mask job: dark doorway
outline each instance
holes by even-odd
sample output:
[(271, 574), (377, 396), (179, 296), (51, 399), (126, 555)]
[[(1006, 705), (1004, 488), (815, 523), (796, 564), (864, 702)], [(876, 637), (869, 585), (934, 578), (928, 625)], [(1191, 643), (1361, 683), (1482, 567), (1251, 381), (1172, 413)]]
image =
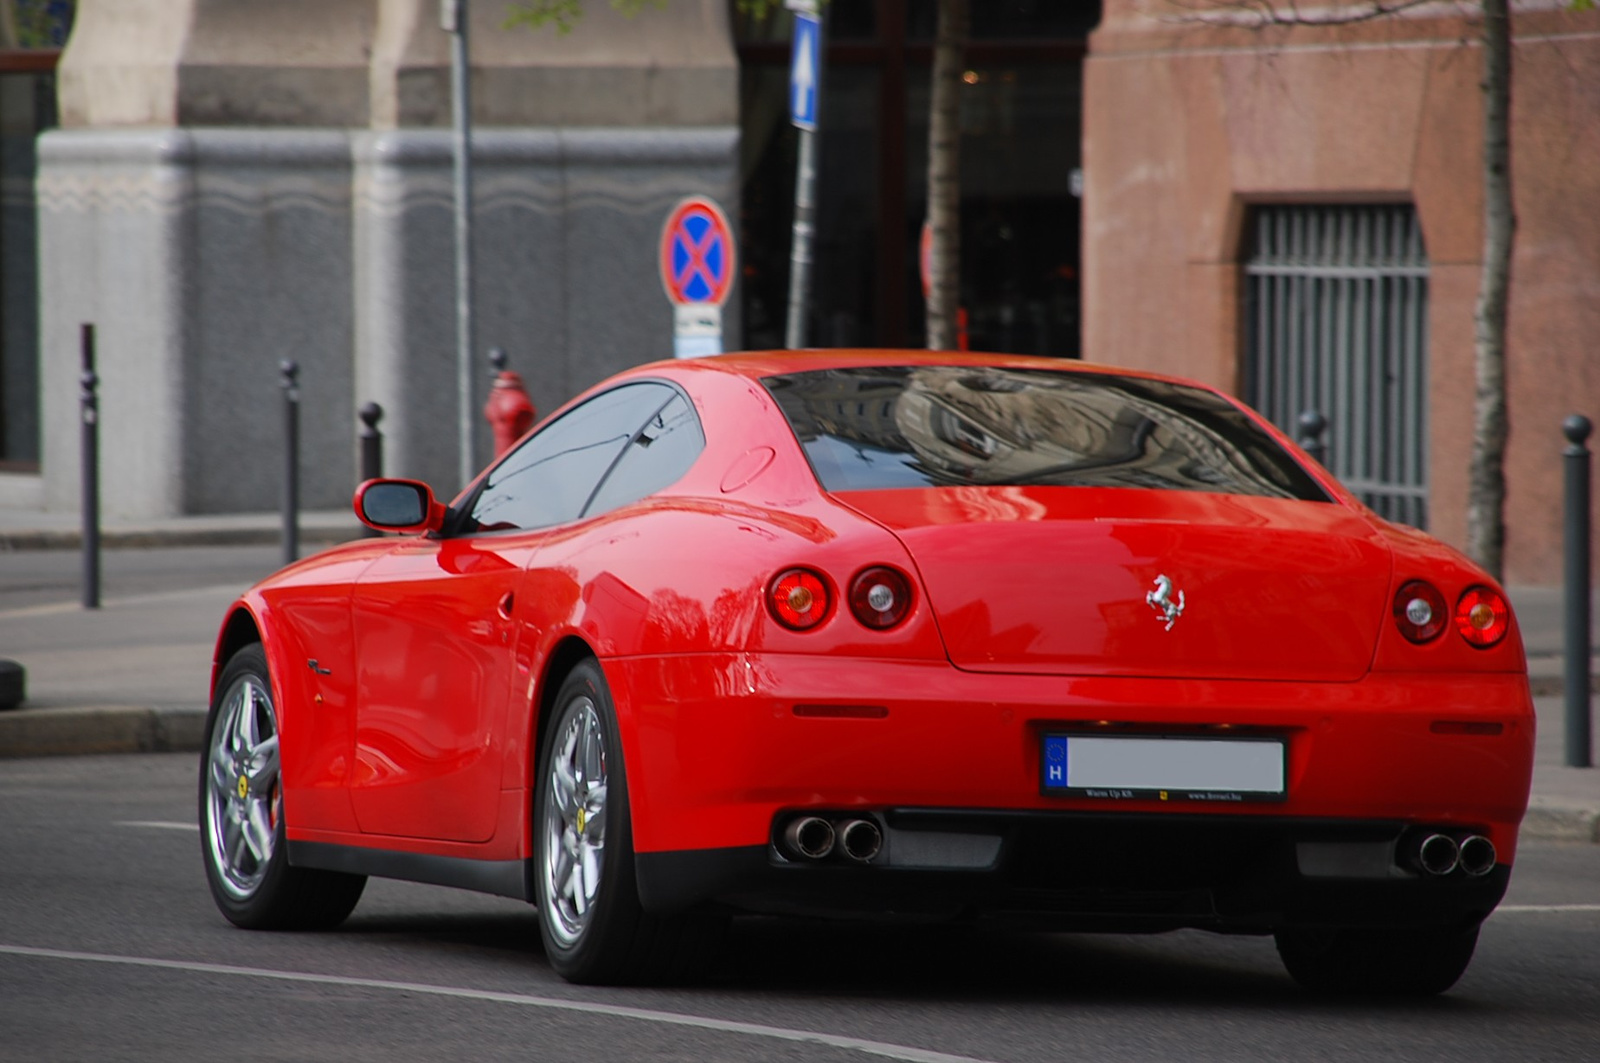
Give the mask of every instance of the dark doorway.
[[(985, 0), (972, 4), (972, 32), (966, 53), (962, 113), (962, 294), (972, 349), (1077, 357), (1079, 353), (1079, 202), (1075, 191), (1081, 159), (1082, 69), (1088, 31), (1099, 21), (1100, 3), (1055, 0)], [(925, 210), (929, 84), (936, 0), (835, 0), (829, 6), (819, 148), (818, 223), (809, 335), (816, 346), (920, 346), (925, 341), (917, 249)], [(761, 21), (735, 15), (741, 62), (741, 237), (745, 266), (742, 289), (745, 345), (754, 349), (783, 346), (787, 305), (797, 135), (786, 115), (791, 15), (780, 9)]]

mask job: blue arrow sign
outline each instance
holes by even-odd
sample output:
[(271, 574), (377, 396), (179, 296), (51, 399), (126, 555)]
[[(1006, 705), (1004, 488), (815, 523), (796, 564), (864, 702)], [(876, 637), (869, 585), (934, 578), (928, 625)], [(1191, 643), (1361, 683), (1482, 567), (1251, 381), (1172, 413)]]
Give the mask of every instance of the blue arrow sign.
[(814, 131), (816, 127), (818, 100), (820, 48), (820, 20), (817, 16), (795, 12), (791, 62), (790, 107), (792, 124), (803, 130)]

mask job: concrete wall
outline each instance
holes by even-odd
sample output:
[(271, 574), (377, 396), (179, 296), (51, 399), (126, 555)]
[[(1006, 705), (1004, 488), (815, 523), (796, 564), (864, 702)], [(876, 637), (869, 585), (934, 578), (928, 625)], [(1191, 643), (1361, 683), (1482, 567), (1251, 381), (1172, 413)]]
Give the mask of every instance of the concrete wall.
[[(1420, 14), (1340, 28), (1209, 26), (1183, 21), (1196, 7), (1159, 0), (1108, 0), (1086, 64), (1084, 238), (1085, 353), (1089, 359), (1185, 374), (1237, 390), (1241, 366), (1241, 245), (1249, 205), (1272, 202), (1414, 202), (1430, 258), (1430, 531), (1462, 545), (1473, 398), (1473, 314), (1482, 257), (1480, 50), (1472, 26), (1429, 7)], [(1600, 97), (1600, 12), (1568, 13), (1558, 5), (1529, 3), (1515, 18), (1513, 161), (1518, 228), (1508, 343), (1512, 430), (1509, 462), (1507, 581), (1550, 584), (1560, 581), (1560, 419), (1570, 412), (1600, 413), (1600, 214)]]
[[(625, 367), (672, 356), (673, 312), (662, 291), (655, 262), (661, 227), (672, 207), (687, 194), (703, 194), (732, 204), (736, 131), (725, 129), (490, 130), (475, 139), (475, 236), (476, 326), (480, 348), (504, 347), (542, 415), (589, 385)], [(355, 138), (356, 404), (377, 400), (386, 410), (388, 472), (422, 478), (453, 491), (457, 474), (454, 290), (452, 272), (438, 268), (453, 257), (450, 136), (440, 131), (365, 133)], [(487, 460), (491, 447), (486, 421), (476, 418), (478, 459)], [(489, 375), (487, 363), (479, 362), (476, 394), (486, 398)], [(727, 336), (737, 336), (737, 319), (726, 319)]]
[[(454, 260), (447, 34), (438, 27), (438, 0), (84, 0), (59, 73), (62, 128), (40, 139), (39, 197), (44, 500), (51, 509), (77, 506), (77, 339), (80, 322), (98, 325), (104, 448), (103, 507), (112, 519), (273, 509), (282, 480), (280, 360), (301, 364), (303, 504), (314, 509), (347, 506), (355, 480), (356, 408), (374, 399), (384, 406), (388, 473), (425, 477), (448, 495), (456, 484)], [(672, 315), (655, 267), (661, 224), (684, 195), (707, 194), (732, 209), (736, 198), (737, 72), (724, 3), (686, 0), (630, 21), (597, 2), (571, 35), (502, 26), (503, 7), (473, 3), (476, 393), (487, 398), (489, 346), (505, 347), (543, 412), (616, 369), (672, 354)], [(477, 422), (476, 460), (489, 459), (488, 426)], [(739, 322), (724, 322), (732, 344)]]

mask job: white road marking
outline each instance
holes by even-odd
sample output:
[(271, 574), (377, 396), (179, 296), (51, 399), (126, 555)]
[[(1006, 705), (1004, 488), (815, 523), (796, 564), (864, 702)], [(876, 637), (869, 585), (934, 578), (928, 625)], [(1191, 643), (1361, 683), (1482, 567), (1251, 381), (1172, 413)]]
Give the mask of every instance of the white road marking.
[(200, 829), (197, 824), (176, 822), (154, 821), (118, 821), (115, 825), (125, 827), (176, 830), (196, 832)]
[(152, 968), (197, 974), (233, 976), (307, 984), (390, 991), (566, 1011), (791, 1042), (817, 1044), (912, 1063), (987, 1063), (974, 1058), (852, 1037), (625, 1006), (435, 985), (366, 979), (142, 957), (101, 954), (0, 944), (0, 954), (37, 958)]
[(1580, 912), (1600, 912), (1600, 904), (1566, 904), (1564, 905), (1501, 905), (1496, 908), (1495, 912), (1514, 913), (1557, 913)]

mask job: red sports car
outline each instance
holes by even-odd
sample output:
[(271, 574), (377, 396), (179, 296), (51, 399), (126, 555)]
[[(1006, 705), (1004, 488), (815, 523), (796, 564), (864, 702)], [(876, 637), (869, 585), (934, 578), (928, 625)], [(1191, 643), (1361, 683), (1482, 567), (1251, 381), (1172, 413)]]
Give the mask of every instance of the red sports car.
[(638, 367), (594, 387), (545, 420), (447, 507), (418, 481), (370, 480), (354, 496), (361, 520), (394, 536), (355, 541), (284, 569), (244, 594), (221, 624), (199, 796), (206, 875), (223, 914), (242, 927), (332, 926), (349, 914), (370, 874), (465, 887), (534, 901), (552, 967), (577, 982), (652, 978), (731, 911), (1007, 921), (1060, 930), (1270, 932), (1291, 975), (1313, 989), (1437, 993), (1457, 981), (1507, 884), (1530, 783), (1534, 721), (1519, 632), (1501, 589), (1453, 548), (1375, 516), (1266, 421), (1218, 391), (1181, 380), (1025, 357), (857, 351), (735, 355)]

